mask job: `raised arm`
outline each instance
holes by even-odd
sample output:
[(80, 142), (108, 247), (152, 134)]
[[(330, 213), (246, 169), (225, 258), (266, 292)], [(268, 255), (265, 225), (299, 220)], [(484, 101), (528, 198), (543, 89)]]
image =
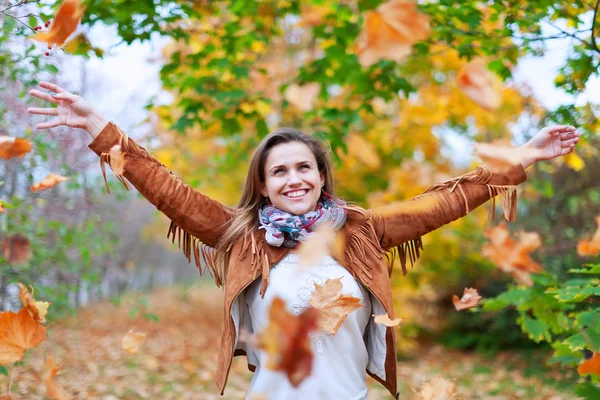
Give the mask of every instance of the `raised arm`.
[(374, 221), (375, 229), (383, 249), (387, 250), (396, 248), (399, 254), (403, 271), (405, 275), (407, 258), (413, 263), (419, 258), (422, 245), (421, 237), (426, 234), (467, 214), (474, 209), (491, 199), (490, 217), (494, 219), (496, 195), (500, 196), (505, 219), (511, 221), (515, 219), (517, 198), (516, 186), (526, 180), (525, 168), (537, 161), (546, 160), (569, 154), (577, 143), (579, 135), (573, 127), (557, 126), (549, 128), (544, 128), (525, 145), (521, 147), (519, 152), (522, 156), (521, 163), (513, 167), (506, 173), (494, 173), (484, 166), (459, 177), (434, 185), (423, 194), (405, 202), (390, 205), (370, 210)]
[[(113, 124), (98, 115), (84, 99), (68, 92), (56, 85), (41, 81), (40, 86), (57, 94), (52, 95), (35, 89), (30, 91), (31, 95), (56, 104), (56, 108), (30, 108), (28, 112), (34, 114), (53, 115), (58, 118), (36, 125), (37, 130), (63, 125), (86, 130), (94, 139), (89, 146), (101, 159), (101, 166), (106, 161), (112, 147), (118, 144), (126, 160), (123, 175), (143, 196), (172, 221), (168, 234), (174, 242), (176, 237), (189, 262), (193, 252), (197, 267), (201, 268), (200, 256), (207, 254), (201, 244), (214, 247), (232, 215), (233, 210), (193, 189), (171, 173), (166, 167)], [(211, 267), (211, 272), (217, 278), (215, 272)]]

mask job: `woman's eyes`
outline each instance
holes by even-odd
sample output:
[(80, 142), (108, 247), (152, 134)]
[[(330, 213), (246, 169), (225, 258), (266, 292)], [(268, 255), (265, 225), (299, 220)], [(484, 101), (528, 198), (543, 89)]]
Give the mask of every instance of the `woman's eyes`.
[[(281, 168), (279, 168), (274, 171), (275, 176), (276, 175), (282, 173), (280, 172), (285, 172), (285, 169)], [(309, 170), (311, 167), (308, 165), (303, 165), (298, 169), (303, 170)]]

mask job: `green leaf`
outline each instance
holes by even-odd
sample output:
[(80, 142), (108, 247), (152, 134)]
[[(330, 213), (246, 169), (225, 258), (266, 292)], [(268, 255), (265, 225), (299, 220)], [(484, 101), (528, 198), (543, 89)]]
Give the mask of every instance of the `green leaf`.
[(587, 264), (589, 265), (584, 265), (585, 268), (579, 269), (571, 269), (568, 271), (572, 273), (587, 274), (599, 274), (600, 276), (600, 264), (593, 265), (591, 264)]
[(576, 395), (587, 400), (595, 400), (600, 399), (600, 390), (597, 386), (590, 382), (585, 382), (578, 385), (575, 391)]
[(155, 322), (159, 322), (159, 318), (158, 315), (151, 313), (144, 313), (143, 317), (146, 319), (149, 319), (154, 321)]
[(582, 332), (574, 335), (563, 341), (563, 344), (567, 345), (571, 350), (582, 350), (587, 347), (586, 346), (586, 337), (585, 333)]
[(8, 376), (9, 376), (8, 370), (3, 366), (0, 366), (0, 374), (2, 374)]
[(525, 314), (522, 318), (522, 328), (523, 332), (527, 334), (531, 340), (537, 343), (544, 340), (550, 340), (550, 334), (548, 326), (544, 323), (536, 319), (530, 317)]

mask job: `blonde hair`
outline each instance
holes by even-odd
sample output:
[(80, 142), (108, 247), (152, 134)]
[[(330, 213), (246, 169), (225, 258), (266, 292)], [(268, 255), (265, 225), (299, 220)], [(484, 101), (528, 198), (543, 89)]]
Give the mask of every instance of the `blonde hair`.
[(236, 242), (246, 236), (251, 234), (259, 225), (258, 212), (266, 200), (261, 193), (262, 184), (266, 181), (264, 167), (271, 149), (280, 144), (295, 142), (303, 143), (309, 147), (316, 159), (319, 172), (324, 178), (324, 189), (329, 195), (334, 196), (333, 172), (331, 164), (330, 149), (321, 141), (292, 128), (280, 128), (266, 136), (255, 150), (251, 158), (243, 191), (241, 198), (234, 211), (233, 217), (229, 226), (215, 248), (215, 267), (223, 273), (222, 278), (226, 277), (226, 267), (231, 249)]

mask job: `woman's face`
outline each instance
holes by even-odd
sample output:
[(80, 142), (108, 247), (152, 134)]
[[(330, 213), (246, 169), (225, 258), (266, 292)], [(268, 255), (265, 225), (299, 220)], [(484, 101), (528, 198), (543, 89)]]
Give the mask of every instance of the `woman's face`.
[(289, 142), (274, 146), (270, 151), (264, 166), (265, 181), (262, 187), (261, 194), (269, 198), (273, 205), (283, 211), (297, 215), (301, 215), (316, 209), (317, 202), (320, 196), (324, 178), (319, 172), (316, 159), (313, 153), (306, 144), (299, 142)]

